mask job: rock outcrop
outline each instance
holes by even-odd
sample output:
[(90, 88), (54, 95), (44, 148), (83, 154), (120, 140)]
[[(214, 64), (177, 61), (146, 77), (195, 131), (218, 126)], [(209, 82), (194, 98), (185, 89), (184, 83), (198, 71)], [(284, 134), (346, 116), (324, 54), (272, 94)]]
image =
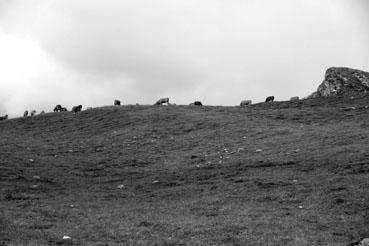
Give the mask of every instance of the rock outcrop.
[(369, 73), (355, 69), (347, 68), (339, 67), (341, 68), (332, 67), (327, 70), (325, 76), (324, 80), (319, 86), (316, 92), (313, 93), (310, 97), (324, 97), (340, 95), (348, 95), (360, 93), (366, 93), (369, 89)]

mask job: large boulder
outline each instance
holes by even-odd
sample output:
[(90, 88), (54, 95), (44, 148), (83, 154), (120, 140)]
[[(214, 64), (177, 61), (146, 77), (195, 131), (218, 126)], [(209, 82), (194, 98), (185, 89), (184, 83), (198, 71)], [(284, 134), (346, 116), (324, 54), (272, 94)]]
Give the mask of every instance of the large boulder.
[(341, 67), (332, 67), (326, 71), (324, 80), (319, 86), (316, 92), (315, 92), (309, 97), (324, 97), (340, 95), (347, 95), (360, 93), (364, 93), (369, 91), (369, 73), (362, 71), (354, 69)]

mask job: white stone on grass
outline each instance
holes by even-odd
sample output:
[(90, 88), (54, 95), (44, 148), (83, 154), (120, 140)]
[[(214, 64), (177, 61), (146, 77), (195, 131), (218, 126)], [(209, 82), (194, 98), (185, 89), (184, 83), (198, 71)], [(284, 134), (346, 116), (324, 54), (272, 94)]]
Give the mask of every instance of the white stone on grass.
[(369, 246), (369, 238), (366, 238), (361, 241), (360, 242), (358, 245), (359, 246)]

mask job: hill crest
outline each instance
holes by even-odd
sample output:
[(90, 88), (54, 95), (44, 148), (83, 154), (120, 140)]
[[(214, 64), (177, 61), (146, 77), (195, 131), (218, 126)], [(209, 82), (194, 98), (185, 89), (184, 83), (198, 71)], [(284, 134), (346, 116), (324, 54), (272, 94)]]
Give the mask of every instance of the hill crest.
[[(48, 113), (27, 118), (11, 119), (0, 123), (0, 232), (0, 245), (116, 245), (269, 245), (343, 245), (369, 236), (368, 145), (369, 96), (360, 97), (332, 97), (284, 102), (262, 103), (247, 107), (129, 106), (105, 107), (87, 110), (74, 114), (70, 112)], [(70, 243), (62, 240), (65, 235), (71, 237)]]

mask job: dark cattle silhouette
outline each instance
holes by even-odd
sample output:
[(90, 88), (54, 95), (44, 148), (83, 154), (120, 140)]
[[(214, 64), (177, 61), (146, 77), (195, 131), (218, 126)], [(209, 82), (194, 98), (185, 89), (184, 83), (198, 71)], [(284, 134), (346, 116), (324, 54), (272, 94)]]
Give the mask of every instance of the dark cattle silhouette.
[(169, 98), (162, 98), (158, 100), (155, 104), (156, 105), (161, 105), (165, 103), (167, 103), (169, 106)]
[(195, 101), (189, 105), (193, 106), (202, 106), (203, 105), (201, 101)]
[(120, 106), (121, 104), (120, 100), (114, 100), (114, 105), (116, 106)]
[(1, 116), (0, 119), (0, 121), (5, 120), (6, 120), (8, 119), (8, 115), (4, 115), (6, 116)]
[(23, 117), (27, 117), (28, 115), (28, 110), (26, 110), (23, 115)]
[(36, 110), (32, 110), (30, 114), (30, 116), (34, 116), (36, 114)]
[(240, 104), (241, 107), (248, 106), (246, 105), (251, 105), (252, 104), (252, 100), (242, 100)]
[(60, 105), (56, 105), (53, 111), (56, 112), (60, 112), (62, 108), (62, 106)]
[(79, 106), (75, 106), (72, 108), (72, 112), (75, 113), (80, 112), (82, 109), (82, 105), (77, 105)]
[(63, 111), (67, 111), (67, 108), (63, 107), (61, 107), (60, 111), (63, 112)]
[(274, 96), (270, 96), (266, 98), (265, 102), (273, 102), (274, 100)]

